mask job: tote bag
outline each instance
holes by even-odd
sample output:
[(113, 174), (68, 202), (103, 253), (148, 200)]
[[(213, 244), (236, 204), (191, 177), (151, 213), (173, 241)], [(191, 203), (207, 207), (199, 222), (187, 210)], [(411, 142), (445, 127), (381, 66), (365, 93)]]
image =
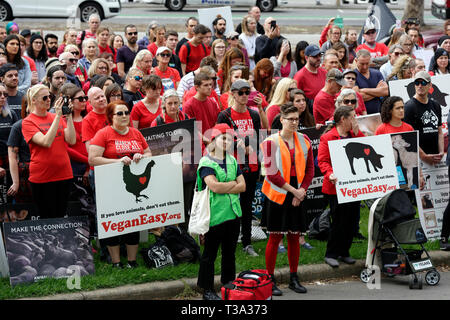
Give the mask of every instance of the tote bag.
[(209, 229), (210, 221), (210, 205), (209, 188), (206, 186), (202, 191), (198, 191), (197, 185), (194, 192), (193, 200), (190, 213), (190, 218), (188, 228), (188, 232), (192, 235), (203, 235), (207, 233)]

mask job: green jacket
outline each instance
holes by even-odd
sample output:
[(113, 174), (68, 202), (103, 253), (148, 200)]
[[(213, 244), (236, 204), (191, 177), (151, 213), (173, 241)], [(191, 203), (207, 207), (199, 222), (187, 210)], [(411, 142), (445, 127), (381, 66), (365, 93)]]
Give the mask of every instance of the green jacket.
[[(211, 214), (210, 219), (210, 227), (218, 225), (222, 223), (242, 216), (242, 213), (240, 205), (239, 194), (221, 194), (215, 193), (210, 190), (210, 210)], [(212, 160), (207, 156), (202, 157), (199, 163), (197, 174), (197, 185), (199, 191), (203, 190), (202, 181), (200, 174), (200, 169), (203, 167), (208, 167), (213, 169), (218, 182), (227, 182), (236, 180), (237, 174), (237, 167), (238, 165), (236, 159), (232, 156), (227, 154), (226, 159), (227, 173), (222, 169), (218, 163)]]

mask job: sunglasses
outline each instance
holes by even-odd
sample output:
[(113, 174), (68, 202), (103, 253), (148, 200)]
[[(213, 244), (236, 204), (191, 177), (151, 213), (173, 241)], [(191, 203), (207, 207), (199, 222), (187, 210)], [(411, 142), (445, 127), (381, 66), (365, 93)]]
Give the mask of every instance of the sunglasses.
[(76, 55), (74, 56), (81, 54), (77, 51), (73, 51), (75, 52), (69, 52), (73, 55)]
[(237, 40), (238, 38), (238, 36), (233, 36), (235, 37), (230, 38), (230, 40)]
[(138, 35), (138, 32), (129, 32), (126, 34), (130, 36), (134, 35)]
[(172, 54), (166, 53), (161, 53), (160, 56), (163, 57), (169, 57), (170, 59), (171, 55)]
[(88, 97), (86, 96), (81, 96), (79, 97), (73, 98), (73, 100), (78, 100), (80, 102), (86, 102), (88, 101)]
[(249, 95), (250, 93), (250, 91), (249, 90), (245, 90), (243, 91), (238, 91), (238, 95), (240, 96), (245, 95)]
[(0, 92), (0, 96), (2, 96), (6, 98), (8, 98), (8, 96), (9, 96), (7, 92)]
[(115, 115), (120, 116), (125, 116), (123, 115), (127, 116), (130, 115), (130, 111), (120, 111), (116, 113), (115, 114)]
[(376, 32), (376, 30), (370, 30), (365, 33), (366, 35), (375, 34)]
[(399, 56), (403, 54), (402, 52), (394, 52), (395, 57), (396, 56)]
[(44, 102), (51, 98), (51, 96), (49, 95), (44, 96), (42, 97), (42, 101), (44, 101)]
[(78, 62), (78, 59), (72, 58), (70, 58), (69, 61), (70, 63), (74, 64)]
[(356, 104), (357, 102), (357, 100), (355, 99), (344, 99), (343, 102), (345, 105), (352, 104)]
[(418, 86), (420, 85), (425, 86), (429, 84), (430, 83), (423, 79), (416, 79), (414, 82), (415, 85)]
[(138, 76), (134, 76), (134, 79), (137, 81), (141, 81), (143, 78), (144, 77)]

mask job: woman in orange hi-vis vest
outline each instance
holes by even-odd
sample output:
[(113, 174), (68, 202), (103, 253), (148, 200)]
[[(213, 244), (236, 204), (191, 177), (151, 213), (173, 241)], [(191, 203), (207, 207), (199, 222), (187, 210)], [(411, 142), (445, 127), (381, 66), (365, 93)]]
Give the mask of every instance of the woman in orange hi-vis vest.
[[(287, 235), (288, 243), (288, 255), (290, 270), (290, 279), (289, 288), (299, 293), (306, 293), (306, 289), (299, 282), (297, 271), (300, 253), (300, 247), (299, 240), (304, 222), (303, 202), (306, 197), (306, 192), (314, 175), (314, 160), (310, 141), (308, 137), (297, 132), (299, 117), (298, 109), (291, 104), (286, 104), (281, 107), (280, 118), (282, 129), (278, 132), (270, 136), (263, 142), (262, 147), (264, 155), (264, 167), (266, 171), (266, 176), (263, 184), (262, 191), (266, 197), (265, 208), (262, 223), (270, 234), (266, 249), (266, 269), (273, 277), (276, 261), (278, 246), (284, 235)], [(283, 294), (277, 287), (274, 280), (272, 294), (278, 296)]]

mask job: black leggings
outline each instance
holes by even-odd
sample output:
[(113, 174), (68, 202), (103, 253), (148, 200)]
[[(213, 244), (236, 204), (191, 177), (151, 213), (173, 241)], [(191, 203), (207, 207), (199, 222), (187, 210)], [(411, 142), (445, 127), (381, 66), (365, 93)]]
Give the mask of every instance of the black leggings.
[(72, 179), (43, 183), (30, 183), (32, 191), (33, 202), (37, 205), (40, 219), (55, 218), (60, 218), (65, 216), (69, 199)]

